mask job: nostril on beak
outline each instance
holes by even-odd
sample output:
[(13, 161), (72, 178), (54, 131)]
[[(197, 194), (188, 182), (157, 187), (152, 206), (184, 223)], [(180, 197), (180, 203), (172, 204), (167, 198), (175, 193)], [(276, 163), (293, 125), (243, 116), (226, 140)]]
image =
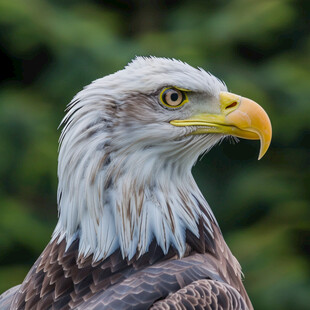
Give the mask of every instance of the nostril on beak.
[(242, 97), (238, 95), (232, 93), (226, 92), (221, 92), (219, 96), (221, 111), (226, 114), (230, 113), (236, 109), (237, 109), (242, 100)]
[(237, 101), (233, 101), (232, 103), (225, 107), (227, 108), (224, 109), (229, 109), (234, 107), (238, 104)]

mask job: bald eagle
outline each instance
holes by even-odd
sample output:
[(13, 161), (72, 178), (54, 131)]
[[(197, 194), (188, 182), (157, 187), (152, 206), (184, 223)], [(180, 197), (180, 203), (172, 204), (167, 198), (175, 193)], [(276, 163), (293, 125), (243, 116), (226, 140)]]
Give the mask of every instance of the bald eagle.
[(59, 219), (51, 240), (31, 269), (22, 284), (10, 289), (0, 296), (0, 309), (154, 309), (254, 309), (242, 283), (241, 268), (225, 242), (215, 217), (193, 178), (191, 169), (199, 155), (209, 150), (226, 136), (233, 136), (249, 139), (259, 139), (261, 143), (259, 159), (267, 152), (271, 138), (271, 124), (266, 112), (254, 101), (228, 92), (224, 83), (201, 68), (196, 69), (185, 63), (174, 59), (137, 57), (122, 70), (94, 81), (77, 94), (68, 106), (67, 113), (62, 122), (63, 128), (60, 139), (58, 174), (59, 181), (58, 192)]

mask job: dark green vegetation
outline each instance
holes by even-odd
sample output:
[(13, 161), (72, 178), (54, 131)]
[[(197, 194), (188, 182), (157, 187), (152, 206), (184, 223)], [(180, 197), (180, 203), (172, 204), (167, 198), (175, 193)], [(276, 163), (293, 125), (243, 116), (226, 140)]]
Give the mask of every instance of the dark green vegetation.
[(97, 78), (120, 69), (135, 55), (152, 55), (178, 58), (195, 66), (201, 66), (225, 81), (230, 91), (253, 99), (263, 106), (271, 118), (274, 135), (269, 151), (261, 161), (257, 161), (259, 141), (241, 141), (237, 146), (226, 141), (206, 155), (193, 170), (202, 191), (213, 209), (228, 243), (242, 265), (245, 276), (245, 285), (256, 309), (306, 309), (310, 303), (309, 263), (310, 239), (309, 219), (310, 215), (309, 197), (310, 171), (309, 161), (310, 137), (310, 53), (309, 1), (240, 0), (226, 1), (158, 1), (88, 1), (0, 0), (0, 39), (2, 64), (0, 73), (3, 80), (0, 89), (0, 292), (22, 281), (27, 272), (50, 238), (57, 219), (56, 202), (57, 176), (57, 140), (60, 133), (56, 128), (64, 115), (64, 107), (82, 87)]

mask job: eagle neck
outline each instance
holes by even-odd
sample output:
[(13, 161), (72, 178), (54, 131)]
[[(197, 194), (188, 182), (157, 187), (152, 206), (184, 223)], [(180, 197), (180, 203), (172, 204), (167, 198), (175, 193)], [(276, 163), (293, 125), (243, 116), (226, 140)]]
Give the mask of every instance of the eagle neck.
[[(167, 160), (150, 160), (148, 156), (135, 156), (128, 154), (110, 154), (109, 159), (105, 158), (108, 163), (105, 168), (97, 171), (95, 177), (87, 170), (94, 170), (92, 166), (87, 166), (84, 176), (79, 183), (80, 189), (77, 191), (66, 187), (61, 189), (59, 221), (54, 232), (54, 238), (58, 237), (60, 241), (65, 238), (68, 248), (76, 238), (79, 238), (79, 255), (86, 257), (92, 254), (94, 262), (105, 259), (119, 248), (124, 258), (131, 259), (142, 255), (148, 252), (150, 244), (155, 240), (165, 255), (171, 247), (176, 250), (180, 258), (187, 254), (187, 236), (199, 240), (203, 231), (213, 238), (213, 226), (217, 224), (212, 212), (193, 179), (190, 169), (181, 168), (175, 162)], [(78, 197), (74, 196), (67, 194), (75, 192)], [(103, 162), (102, 158), (97, 161)], [(98, 163), (94, 165), (98, 167)]]

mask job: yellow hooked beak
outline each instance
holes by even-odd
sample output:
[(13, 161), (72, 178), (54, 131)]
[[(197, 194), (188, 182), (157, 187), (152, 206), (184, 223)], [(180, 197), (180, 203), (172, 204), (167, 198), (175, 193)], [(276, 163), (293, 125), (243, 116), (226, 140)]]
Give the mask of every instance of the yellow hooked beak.
[(255, 102), (249, 99), (227, 92), (221, 92), (219, 97), (220, 99), (221, 114), (204, 114), (204, 113), (195, 115), (189, 119), (181, 120), (172, 120), (170, 124), (181, 127), (186, 126), (194, 126), (198, 128), (191, 134), (219, 133), (224, 134), (231, 135), (242, 138), (261, 141), (260, 153), (258, 159), (261, 159), (268, 149), (271, 141), (272, 131), (270, 119), (264, 109)]

